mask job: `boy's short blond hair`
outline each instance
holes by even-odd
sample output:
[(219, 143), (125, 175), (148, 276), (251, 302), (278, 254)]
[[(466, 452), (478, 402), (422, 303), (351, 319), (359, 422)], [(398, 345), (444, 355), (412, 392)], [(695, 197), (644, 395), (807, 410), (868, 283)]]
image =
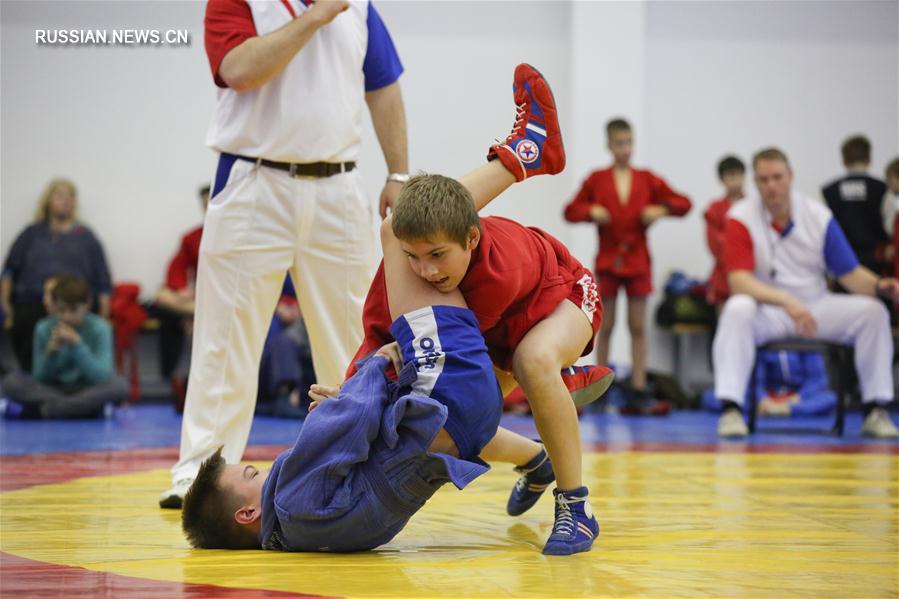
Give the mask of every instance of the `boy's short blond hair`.
[(455, 179), (435, 174), (420, 174), (412, 178), (404, 186), (398, 197), (392, 216), (392, 227), (394, 235), (400, 240), (433, 240), (441, 234), (465, 247), (472, 227), (480, 228), (480, 221), (471, 195), (467, 189)]

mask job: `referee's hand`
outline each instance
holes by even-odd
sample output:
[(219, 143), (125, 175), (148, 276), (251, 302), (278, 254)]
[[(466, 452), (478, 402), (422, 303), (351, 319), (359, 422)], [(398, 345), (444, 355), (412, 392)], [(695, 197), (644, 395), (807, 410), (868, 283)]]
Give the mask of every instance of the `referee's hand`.
[(306, 13), (319, 19), (321, 25), (325, 25), (329, 23), (339, 14), (347, 10), (350, 6), (349, 0), (314, 0), (312, 6)]

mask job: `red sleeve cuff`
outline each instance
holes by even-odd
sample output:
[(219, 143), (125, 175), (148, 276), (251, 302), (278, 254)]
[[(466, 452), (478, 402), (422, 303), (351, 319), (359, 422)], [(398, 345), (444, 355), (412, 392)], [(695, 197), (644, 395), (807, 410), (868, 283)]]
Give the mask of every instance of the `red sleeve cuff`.
[(218, 73), (222, 61), (228, 52), (248, 39), (257, 35), (251, 11), (249, 6), (244, 0), (210, 0), (207, 5), (205, 20), (205, 46), (212, 74), (216, 85), (223, 88), (229, 87), (220, 77)]
[(755, 269), (752, 239), (748, 230), (743, 223), (728, 217), (725, 227), (724, 248), (724, 256), (725, 268), (728, 273), (738, 270), (746, 270), (751, 271)]

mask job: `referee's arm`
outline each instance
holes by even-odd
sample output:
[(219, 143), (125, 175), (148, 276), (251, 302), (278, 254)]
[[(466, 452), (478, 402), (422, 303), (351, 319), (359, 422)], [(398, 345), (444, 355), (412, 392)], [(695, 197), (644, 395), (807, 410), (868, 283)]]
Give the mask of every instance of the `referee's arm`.
[(218, 75), (233, 91), (244, 92), (258, 88), (279, 75), (296, 54), (306, 45), (316, 31), (329, 23), (339, 14), (349, 8), (348, 0), (317, 1), (300, 16), (281, 28), (266, 35), (251, 37), (229, 51), (222, 60), (218, 70)]

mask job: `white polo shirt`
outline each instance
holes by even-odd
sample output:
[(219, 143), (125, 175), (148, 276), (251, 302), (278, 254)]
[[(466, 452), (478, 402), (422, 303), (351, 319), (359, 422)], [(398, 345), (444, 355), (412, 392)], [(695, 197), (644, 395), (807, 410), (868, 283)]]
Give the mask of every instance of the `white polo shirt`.
[(790, 202), (791, 222), (780, 231), (773, 226), (770, 215), (758, 195), (749, 196), (734, 205), (728, 212), (725, 241), (725, 263), (727, 272), (738, 270), (749, 270), (763, 283), (786, 290), (802, 300), (809, 301), (819, 298), (827, 292), (826, 272), (838, 277), (848, 273), (858, 265), (856, 257), (839, 225), (828, 208), (822, 204), (797, 192), (792, 192)]
[(302, 18), (308, 6), (301, 0), (210, 0), (207, 5), (205, 24), (205, 43), (214, 79), (218, 86), (216, 107), (207, 135), (207, 144), (216, 151), (284, 162), (341, 162), (354, 160), (358, 157), (365, 92), (397, 81), (403, 69), (389, 35), (373, 6), (368, 1), (352, 1), (349, 9), (316, 32), (278, 76), (256, 89), (239, 93), (228, 87), (218, 74), (221, 61), (229, 51), (251, 37), (265, 35), (283, 27), (295, 18)]

